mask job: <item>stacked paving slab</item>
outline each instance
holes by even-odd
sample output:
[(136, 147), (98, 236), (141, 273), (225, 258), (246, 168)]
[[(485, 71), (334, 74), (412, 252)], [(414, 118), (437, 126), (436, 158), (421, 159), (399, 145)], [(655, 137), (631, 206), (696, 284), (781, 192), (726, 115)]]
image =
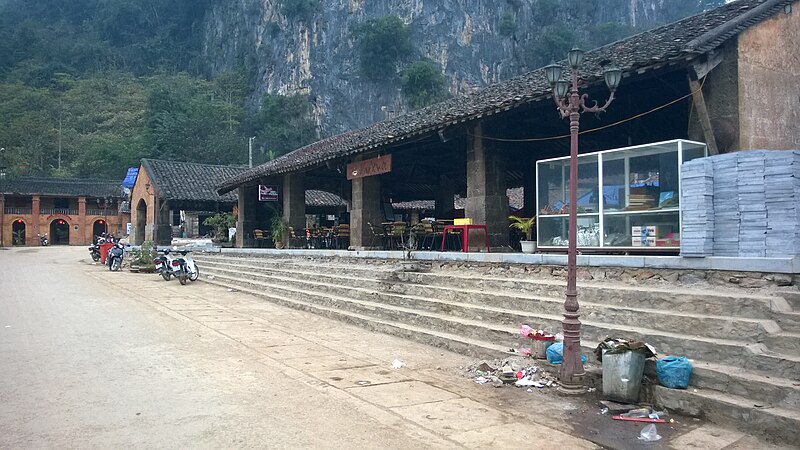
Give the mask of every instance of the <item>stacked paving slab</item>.
[(681, 168), (681, 191), (682, 228), (681, 256), (692, 257), (722, 256), (733, 257), (800, 257), (800, 157), (800, 151), (776, 151), (758, 150), (732, 153), (694, 160), (683, 164)]
[[(655, 345), (660, 355), (689, 356), (696, 367), (689, 390), (673, 390), (654, 385), (645, 392), (645, 398), (675, 411), (705, 416), (713, 421), (733, 423), (776, 436), (797, 446), (800, 440), (800, 350), (800, 292), (793, 287), (785, 292), (744, 290), (706, 285), (651, 284), (642, 286), (604, 282), (579, 282), (584, 352), (591, 358), (591, 350), (606, 336), (639, 339)], [(399, 261), (353, 258), (230, 254), (196, 255), (204, 281), (236, 289), (288, 307), (296, 308), (480, 358), (498, 358), (520, 343), (517, 328), (522, 323), (554, 331), (560, 330), (563, 308), (564, 280), (549, 274), (532, 274), (534, 267), (485, 264), (435, 263), (429, 272), (404, 272)]]

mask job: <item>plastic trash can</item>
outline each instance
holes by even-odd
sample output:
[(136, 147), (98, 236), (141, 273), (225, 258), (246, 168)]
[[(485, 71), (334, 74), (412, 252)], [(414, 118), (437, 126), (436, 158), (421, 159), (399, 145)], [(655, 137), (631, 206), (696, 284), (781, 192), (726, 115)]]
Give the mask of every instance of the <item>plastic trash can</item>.
[(621, 353), (608, 353), (604, 350), (602, 356), (602, 364), (603, 394), (607, 399), (625, 403), (636, 403), (638, 400), (642, 382), (644, 367), (646, 358), (644, 354), (634, 351), (625, 351)]
[(99, 245), (100, 258), (101, 264), (106, 264), (106, 263), (107, 258), (109, 250), (115, 245), (112, 243), (103, 243)]

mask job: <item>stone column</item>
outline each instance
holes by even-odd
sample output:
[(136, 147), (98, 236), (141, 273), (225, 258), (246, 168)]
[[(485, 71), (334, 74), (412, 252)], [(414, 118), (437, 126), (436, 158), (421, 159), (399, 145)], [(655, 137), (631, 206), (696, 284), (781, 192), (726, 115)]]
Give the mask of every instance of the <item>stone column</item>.
[[(379, 226), (383, 219), (383, 214), (381, 210), (381, 185), (379, 176), (352, 179), (352, 204), (350, 220), (351, 238), (351, 248), (362, 249), (372, 245), (373, 239), (373, 234), (368, 223)], [(375, 247), (381, 246), (382, 242), (374, 242)]]
[(438, 190), (435, 195), (435, 215), (436, 219), (453, 219), (454, 199), (456, 192), (454, 181), (442, 174), (439, 178)]
[(299, 236), (305, 227), (305, 186), (303, 173), (284, 174), (283, 181), (283, 217)]
[(171, 213), (169, 202), (167, 200), (159, 199), (157, 203), (157, 210), (154, 219), (155, 219), (154, 242), (157, 245), (170, 245), (172, 240)]
[(36, 235), (43, 232), (40, 229), (40, 196), (37, 195), (32, 197), (31, 212), (31, 232), (27, 234), (26, 238), (28, 245), (39, 245), (39, 239)]
[(242, 186), (238, 188), (238, 212), (236, 228), (237, 228), (235, 242), (236, 248), (253, 247), (254, 243), (252, 232), (256, 227), (257, 221), (256, 210), (258, 198), (258, 186)]
[(78, 197), (78, 222), (77, 224), (79, 228), (77, 231), (77, 242), (70, 244), (88, 245), (86, 236), (87, 232), (86, 215), (86, 197)]
[[(482, 123), (474, 126), (468, 143), (467, 154), (467, 193), (465, 217), (473, 219), (473, 223), (486, 225), (489, 233), (489, 239), (491, 247), (509, 247), (508, 208), (508, 200), (506, 192), (506, 173), (504, 161), (497, 152), (486, 148), (482, 135)], [(480, 239), (476, 232), (473, 239)], [(473, 242), (472, 234), (469, 241)]]

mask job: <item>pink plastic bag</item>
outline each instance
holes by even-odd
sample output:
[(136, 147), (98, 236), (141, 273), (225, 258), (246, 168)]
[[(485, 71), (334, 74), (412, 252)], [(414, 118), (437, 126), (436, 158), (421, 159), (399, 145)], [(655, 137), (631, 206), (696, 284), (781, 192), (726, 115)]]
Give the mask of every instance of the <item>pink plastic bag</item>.
[(523, 324), (519, 326), (519, 334), (523, 337), (529, 337), (533, 330), (531, 327), (525, 324)]

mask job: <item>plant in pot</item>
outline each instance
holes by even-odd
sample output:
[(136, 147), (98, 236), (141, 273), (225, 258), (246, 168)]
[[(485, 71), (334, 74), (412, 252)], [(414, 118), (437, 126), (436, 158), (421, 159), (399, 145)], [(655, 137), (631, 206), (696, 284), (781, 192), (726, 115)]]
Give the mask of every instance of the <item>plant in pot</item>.
[(214, 228), (214, 236), (212, 241), (216, 243), (221, 243), (227, 241), (228, 229), (234, 227), (236, 224), (236, 217), (229, 213), (218, 213), (203, 220), (203, 225)]
[(279, 214), (274, 214), (270, 222), (270, 234), (276, 249), (283, 249), (286, 245), (286, 240), (288, 236), (289, 226), (288, 222)]
[(508, 217), (512, 222), (509, 226), (518, 230), (524, 234), (526, 239), (520, 241), (523, 253), (534, 253), (536, 250), (536, 241), (532, 239), (532, 235), (535, 224), (535, 217), (528, 218), (524, 218), (512, 215)]

